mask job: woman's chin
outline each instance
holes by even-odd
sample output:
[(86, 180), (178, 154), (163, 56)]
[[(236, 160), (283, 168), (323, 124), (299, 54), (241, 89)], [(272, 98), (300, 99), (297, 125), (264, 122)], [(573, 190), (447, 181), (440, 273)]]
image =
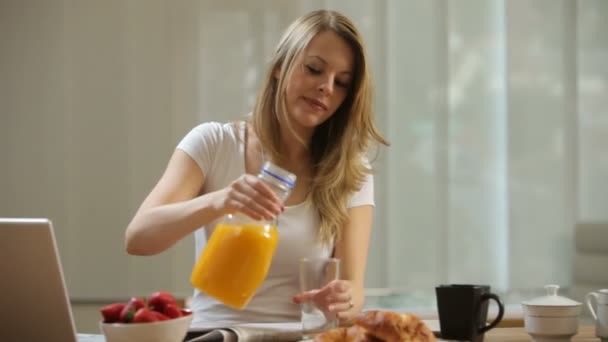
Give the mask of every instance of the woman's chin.
[(313, 129), (317, 127), (323, 123), (328, 117), (324, 114), (313, 112), (305, 112), (295, 118), (295, 123), (303, 128), (308, 129)]

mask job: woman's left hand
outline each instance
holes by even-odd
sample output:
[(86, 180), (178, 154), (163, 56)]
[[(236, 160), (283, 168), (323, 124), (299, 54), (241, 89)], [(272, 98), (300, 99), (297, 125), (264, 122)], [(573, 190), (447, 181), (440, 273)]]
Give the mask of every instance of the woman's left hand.
[(337, 318), (343, 321), (349, 321), (358, 314), (358, 310), (355, 306), (353, 295), (353, 288), (351, 282), (347, 280), (333, 280), (325, 286), (323, 288), (300, 293), (293, 297), (293, 302), (297, 304), (308, 302), (313, 302), (315, 306), (323, 312), (327, 318)]

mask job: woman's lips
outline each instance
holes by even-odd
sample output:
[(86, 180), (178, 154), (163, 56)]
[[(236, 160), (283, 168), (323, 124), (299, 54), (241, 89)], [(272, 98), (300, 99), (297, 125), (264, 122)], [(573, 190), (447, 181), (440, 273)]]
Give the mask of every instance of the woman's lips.
[(304, 97), (305, 101), (314, 109), (317, 111), (323, 112), (327, 110), (327, 106), (321, 102), (312, 98)]

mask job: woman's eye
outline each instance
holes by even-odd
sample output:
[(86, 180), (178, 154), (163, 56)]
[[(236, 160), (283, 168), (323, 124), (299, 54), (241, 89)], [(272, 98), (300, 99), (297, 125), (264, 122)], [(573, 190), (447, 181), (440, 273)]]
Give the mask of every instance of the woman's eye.
[(337, 86), (344, 88), (348, 88), (350, 83), (346, 82), (337, 81), (335, 82)]
[(309, 65), (306, 65), (306, 67), (310, 73), (316, 75), (321, 74), (321, 70), (315, 68)]

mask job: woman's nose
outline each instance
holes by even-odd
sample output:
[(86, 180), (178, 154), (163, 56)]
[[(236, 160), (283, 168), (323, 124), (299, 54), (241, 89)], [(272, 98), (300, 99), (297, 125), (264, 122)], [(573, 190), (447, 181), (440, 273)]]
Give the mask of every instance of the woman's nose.
[(328, 76), (330, 77), (325, 78), (325, 80), (319, 84), (318, 89), (321, 93), (325, 94), (330, 95), (333, 93), (334, 89), (334, 83), (333, 76)]

